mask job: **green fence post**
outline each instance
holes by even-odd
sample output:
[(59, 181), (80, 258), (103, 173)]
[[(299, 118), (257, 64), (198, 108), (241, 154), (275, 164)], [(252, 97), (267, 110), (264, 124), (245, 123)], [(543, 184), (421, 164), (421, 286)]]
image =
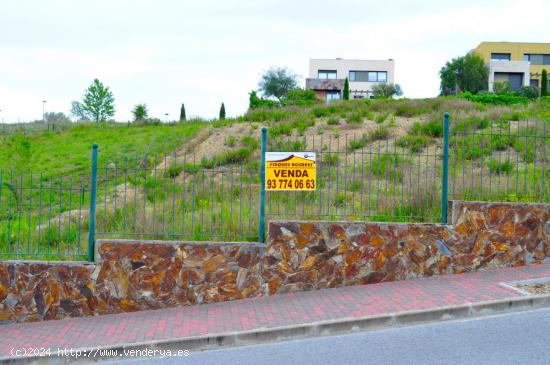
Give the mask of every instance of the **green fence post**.
[(444, 115), (444, 126), (443, 155), (442, 184), (441, 207), (441, 220), (442, 224), (447, 224), (448, 197), (448, 171), (449, 149), (449, 113), (445, 112)]
[(260, 182), (261, 186), (260, 191), (259, 221), (258, 234), (259, 242), (264, 244), (265, 240), (265, 183), (265, 168), (266, 158), (265, 156), (267, 148), (267, 128), (263, 127), (261, 131), (261, 153), (260, 176)]
[(88, 261), (92, 262), (94, 261), (95, 247), (95, 224), (96, 202), (97, 179), (98, 157), (98, 145), (94, 143), (92, 150), (92, 169), (91, 173), (90, 194), (89, 224), (88, 249)]

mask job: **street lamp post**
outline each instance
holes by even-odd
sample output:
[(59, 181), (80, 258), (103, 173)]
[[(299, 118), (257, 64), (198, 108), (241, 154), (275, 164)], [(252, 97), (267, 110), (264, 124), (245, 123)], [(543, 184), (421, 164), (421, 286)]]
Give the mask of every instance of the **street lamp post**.
[(165, 113), (165, 122), (168, 122), (168, 113)]
[(43, 122), (45, 122), (45, 106), (46, 100), (43, 100)]

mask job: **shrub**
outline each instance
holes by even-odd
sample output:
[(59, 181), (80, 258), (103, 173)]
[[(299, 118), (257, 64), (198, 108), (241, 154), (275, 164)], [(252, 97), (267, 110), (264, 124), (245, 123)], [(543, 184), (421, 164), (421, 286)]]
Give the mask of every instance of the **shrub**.
[(374, 175), (382, 178), (386, 178), (398, 181), (402, 181), (403, 177), (403, 171), (400, 169), (402, 161), (398, 154), (384, 154), (376, 157), (372, 159), (371, 164), (371, 170)]
[(425, 123), (416, 122), (412, 125), (411, 130), (412, 134), (429, 136), (430, 137), (436, 137), (438, 138), (443, 136), (443, 122), (438, 121), (434, 119), (430, 121)]
[(230, 146), (228, 147), (233, 147), (235, 145), (236, 141), (236, 137), (234, 136), (227, 136), (225, 140), (225, 145)]
[(346, 121), (347, 121), (348, 124), (359, 124), (363, 122), (363, 120), (360, 114), (358, 113), (353, 113), (348, 116)]
[(323, 156), (322, 160), (324, 164), (325, 164), (328, 166), (334, 166), (338, 164), (339, 160), (338, 154), (336, 153), (324, 153)]
[(349, 145), (350, 149), (353, 150), (360, 149), (364, 147), (365, 145), (365, 135), (363, 135), (363, 137), (359, 139), (356, 139), (350, 140)]
[(252, 152), (249, 148), (244, 147), (235, 150), (231, 150), (226, 152), (223, 156), (221, 160), (223, 164), (230, 163), (238, 163), (246, 161), (250, 156), (251, 156)]
[(537, 87), (531, 86), (522, 86), (516, 91), (515, 92), (516, 95), (521, 97), (525, 97), (529, 99), (537, 99), (539, 95), (539, 91)]
[(497, 94), (506, 94), (510, 93), (511, 89), (510, 83), (508, 81), (505, 81), (501, 82), (494, 82), (493, 87), (494, 93)]
[(390, 133), (388, 128), (384, 126), (378, 126), (371, 134), (369, 138), (370, 141), (383, 140), (388, 138)]
[(380, 124), (384, 123), (384, 122), (387, 118), (389, 114), (389, 113), (385, 112), (387, 113), (380, 113), (376, 115), (375, 120), (376, 123)]
[(323, 108), (317, 107), (318, 108), (314, 108), (313, 111), (314, 116), (318, 118), (323, 117), (329, 114), (327, 108)]
[(408, 135), (400, 137), (396, 142), (396, 145), (403, 148), (408, 147), (411, 152), (415, 153), (419, 152), (424, 148), (428, 146), (430, 142), (429, 138), (423, 135)]
[(470, 117), (466, 119), (459, 121), (454, 125), (453, 129), (453, 133), (462, 133), (470, 131), (481, 130), (486, 128), (490, 126), (490, 122), (488, 118), (484, 117), (480, 118), (476, 117)]
[(314, 90), (310, 90), (298, 88), (294, 88), (285, 94), (281, 101), (283, 105), (308, 106), (320, 103), (321, 101), (315, 97), (315, 93)]
[(246, 147), (252, 150), (254, 150), (258, 148), (259, 147), (259, 143), (257, 139), (251, 136), (243, 136), (241, 140), (241, 144)]
[(330, 125), (339, 125), (340, 123), (339, 119), (336, 117), (332, 116), (327, 120), (327, 124)]
[(177, 177), (183, 170), (184, 168), (185, 167), (179, 164), (173, 164), (166, 169), (164, 173), (164, 176), (168, 178), (173, 178)]
[[(17, 220), (7, 221), (2, 221), (0, 225), (0, 243), (4, 243), (7, 245), (12, 245), (20, 242), (21, 244), (26, 243), (29, 237), (28, 236), (29, 228), (27, 224), (26, 219), (21, 219)], [(6, 250), (7, 247), (1, 247), (3, 252), (8, 251), (11, 249)]]
[(280, 123), (273, 127), (269, 130), (269, 134), (274, 137), (281, 135), (291, 135), (292, 133), (292, 126), (288, 123)]
[(459, 95), (460, 98), (466, 99), (471, 101), (476, 102), (487, 104), (503, 105), (524, 104), (524, 105), (528, 104), (529, 99), (525, 97), (512, 94), (503, 94), (499, 95), (491, 93), (481, 93), (474, 95), (468, 92), (464, 92)]
[(492, 173), (501, 174), (508, 174), (513, 170), (514, 166), (511, 162), (507, 161), (503, 162), (501, 162), (494, 160), (490, 160), (488, 164), (490, 172)]
[(270, 108), (276, 106), (276, 104), (274, 101), (261, 98), (258, 97), (256, 91), (251, 91), (249, 94), (249, 109), (253, 109), (262, 107), (266, 107)]
[(297, 129), (298, 133), (301, 135), (305, 134), (306, 129), (315, 125), (315, 120), (313, 119), (300, 119), (292, 122), (292, 127)]
[[(201, 166), (200, 164), (190, 163), (185, 163), (183, 167), (183, 171), (187, 173), (197, 173)], [(204, 157), (203, 158), (204, 160)]]
[[(210, 169), (215, 167), (218, 163), (221, 164), (221, 159), (220, 157), (216, 157), (212, 158), (203, 157), (201, 160), (201, 164), (200, 164), (203, 168)], [(195, 171), (188, 171), (191, 172), (197, 172)]]

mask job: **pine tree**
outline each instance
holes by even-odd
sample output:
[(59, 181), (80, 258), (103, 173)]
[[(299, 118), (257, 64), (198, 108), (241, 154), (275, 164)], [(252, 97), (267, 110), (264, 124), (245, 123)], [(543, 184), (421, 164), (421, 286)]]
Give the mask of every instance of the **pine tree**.
[(180, 113), (180, 121), (185, 121), (186, 119), (186, 115), (184, 103), (182, 103)]
[(345, 100), (349, 100), (349, 82), (347, 76), (344, 83), (343, 95), (343, 99)]
[(542, 70), (541, 83), (541, 96), (548, 96), (548, 79), (547, 70), (545, 69)]
[(219, 113), (219, 118), (220, 120), (224, 120), (226, 115), (224, 103), (222, 102)]

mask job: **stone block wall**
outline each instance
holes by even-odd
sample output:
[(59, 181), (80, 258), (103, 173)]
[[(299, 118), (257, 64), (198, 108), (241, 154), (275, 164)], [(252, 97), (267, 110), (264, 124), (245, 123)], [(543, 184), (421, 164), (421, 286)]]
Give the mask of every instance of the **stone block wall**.
[(97, 242), (98, 263), (8, 261), (0, 262), (0, 323), (56, 319), (89, 315), (94, 315), (232, 300), (259, 296), (262, 292), (261, 263), (263, 245), (252, 243), (192, 243), (113, 240)]
[(453, 202), (450, 209), (450, 225), (404, 223), (339, 222), (270, 222), (268, 244), (250, 243), (234, 243), (107, 240), (97, 242), (97, 263), (69, 262), (0, 261), (0, 323), (54, 319), (226, 301), (288, 292), (408, 279), (426, 276), (460, 273), (482, 269), (533, 264), (550, 261), (550, 204)]
[(455, 201), (450, 207), (451, 225), (404, 223), (335, 222), (271, 222), (269, 228), (269, 238), (263, 262), (263, 276), (270, 294), (408, 279), (425, 276), (460, 273), (487, 268), (495, 268), (545, 262), (550, 261), (550, 204), (542, 204), (461, 202)]

